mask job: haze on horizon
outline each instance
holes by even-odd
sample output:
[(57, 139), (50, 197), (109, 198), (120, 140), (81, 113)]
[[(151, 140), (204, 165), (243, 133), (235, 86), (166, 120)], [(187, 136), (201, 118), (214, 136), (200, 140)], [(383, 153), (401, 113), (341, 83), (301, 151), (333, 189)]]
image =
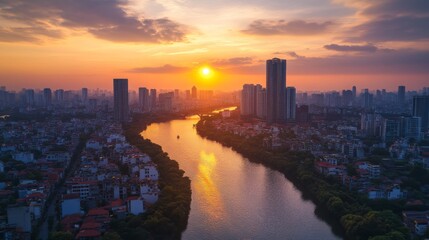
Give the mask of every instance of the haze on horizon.
[[(390, 90), (396, 89), (398, 85), (406, 85), (408, 89), (416, 89), (429, 85), (429, 1), (423, 0), (360, 0), (275, 0), (259, 1), (253, 0), (219, 1), (163, 0), (0, 0), (0, 84), (12, 89), (49, 87), (54, 88), (77, 89), (81, 87), (111, 89), (112, 78), (129, 78), (131, 88), (142, 86), (153, 88), (189, 88), (194, 85), (201, 89), (237, 90), (245, 83), (265, 83), (265, 60), (275, 57), (287, 59), (287, 84), (301, 90), (328, 90), (350, 88), (353, 84), (360, 88), (384, 88)], [(202, 76), (198, 71), (206, 65), (214, 72), (210, 78)]]

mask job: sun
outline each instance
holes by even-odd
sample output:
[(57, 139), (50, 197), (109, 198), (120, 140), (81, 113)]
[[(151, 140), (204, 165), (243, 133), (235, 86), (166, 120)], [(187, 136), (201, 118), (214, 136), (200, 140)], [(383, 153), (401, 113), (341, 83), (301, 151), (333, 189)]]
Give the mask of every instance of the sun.
[(206, 77), (210, 76), (211, 72), (211, 69), (208, 67), (203, 67), (204, 68), (201, 68), (200, 72), (202, 73), (200, 74)]

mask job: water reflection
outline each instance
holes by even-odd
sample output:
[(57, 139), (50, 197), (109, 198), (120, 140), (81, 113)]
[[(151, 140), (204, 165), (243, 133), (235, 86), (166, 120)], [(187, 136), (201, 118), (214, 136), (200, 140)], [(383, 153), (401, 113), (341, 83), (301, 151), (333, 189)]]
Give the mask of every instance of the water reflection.
[[(142, 135), (161, 145), (164, 151), (168, 152), (171, 157), (179, 162), (179, 165), (191, 179), (192, 194), (191, 211), (187, 229), (182, 236), (183, 240), (206, 239), (218, 240), (231, 239), (250, 239), (254, 240), (265, 239), (312, 239), (338, 239), (330, 230), (328, 226), (314, 215), (314, 204), (301, 198), (301, 193), (280, 173), (250, 162), (238, 153), (215, 142), (200, 137), (192, 126), (197, 123), (199, 119), (187, 120), (178, 120), (150, 125)], [(180, 133), (180, 139), (175, 138)]]
[(217, 160), (213, 152), (209, 154), (204, 151), (200, 151), (200, 161), (198, 167), (198, 172), (195, 181), (195, 185), (197, 192), (202, 196), (200, 196), (207, 205), (203, 209), (213, 222), (218, 222), (224, 219), (225, 211), (223, 202), (218, 187), (215, 183), (213, 179), (213, 172), (215, 171)]

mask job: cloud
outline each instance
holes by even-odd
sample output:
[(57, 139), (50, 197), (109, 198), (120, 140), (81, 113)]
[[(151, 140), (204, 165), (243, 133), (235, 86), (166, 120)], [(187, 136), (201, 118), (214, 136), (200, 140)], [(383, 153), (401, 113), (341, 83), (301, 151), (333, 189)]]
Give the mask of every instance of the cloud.
[(38, 37), (39, 36), (45, 36), (53, 38), (62, 38), (63, 36), (62, 32), (57, 30), (50, 29), (39, 27), (35, 26), (37, 27), (20, 27), (4, 28), (0, 27), (0, 42), (39, 42)]
[(219, 59), (212, 62), (212, 65), (217, 66), (228, 66), (245, 65), (252, 64), (253, 62), (253, 58), (249, 57), (234, 57), (236, 58), (223, 59)]
[(330, 50), (344, 52), (375, 52), (379, 49), (375, 46), (370, 44), (364, 45), (344, 45), (332, 44), (328, 44), (330, 45), (325, 45), (324, 48)]
[(360, 3), (354, 5), (357, 9), (360, 16), (366, 18), (366, 21), (358, 25), (351, 28), (347, 33), (346, 40), (356, 42), (376, 42), (399, 41), (412, 41), (429, 40), (429, 1), (421, 0), (409, 0), (405, 1), (401, 0), (379, 0), (375, 1), (369, 0), (356, 0), (354, 1), (345, 1), (345, 5), (349, 4)]
[(307, 22), (302, 20), (298, 20), (287, 22), (284, 20), (255, 20), (249, 25), (247, 29), (241, 31), (244, 33), (255, 35), (309, 35), (315, 35), (319, 34), (324, 33), (333, 25), (333, 22), (328, 21), (320, 23), (312, 22)]
[[(322, 75), (326, 74), (330, 75), (341, 74), (339, 75), (384, 74), (382, 75), (391, 74), (399, 75), (402, 74), (411, 75), (422, 74), (429, 75), (429, 68), (426, 66), (429, 61), (429, 51), (423, 51), (412, 49), (399, 49), (394, 51), (377, 51), (372, 54), (360, 55), (350, 55), (346, 54), (321, 57), (305, 57), (292, 59), (287, 61), (287, 74), (296, 75)], [(257, 74), (261, 75), (265, 74), (265, 62), (253, 65), (239, 66), (227, 69), (228, 72), (235, 73), (252, 75)]]
[(353, 28), (351, 32), (357, 32), (359, 36), (348, 38), (351, 41), (371, 41), (375, 42), (398, 41), (413, 41), (420, 40), (429, 39), (429, 17), (402, 16), (404, 17), (396, 17), (392, 18), (388, 17), (382, 18), (378, 18), (362, 24)]
[(378, 51), (373, 54), (365, 55), (344, 55), (329, 56), (322, 58), (309, 58), (297, 59), (292, 61), (288, 61), (288, 71), (292, 74), (429, 74), (429, 70), (426, 65), (429, 61), (429, 51), (423, 51), (411, 49), (400, 49), (393, 51)]
[(1, 34), (0, 39), (15, 39), (32, 41), (41, 37), (58, 38), (63, 36), (63, 34), (49, 34), (53, 28), (67, 28), (73, 30), (84, 30), (101, 39), (118, 42), (139, 42), (162, 43), (186, 41), (186, 35), (191, 31), (189, 27), (166, 18), (153, 19), (145, 18), (141, 19), (127, 14), (122, 7), (127, 3), (123, 0), (40, 0), (36, 1), (18, 0), (0, 0), (0, 12), (0, 17), (12, 21), (16, 24), (30, 25), (35, 28), (43, 28), (47, 32), (39, 34), (29, 31), (23, 33), (24, 37), (18, 38), (12, 34), (14, 27), (5, 27)]
[(189, 68), (185, 67), (181, 67), (175, 66), (168, 64), (165, 65), (156, 67), (144, 67), (136, 68), (129, 70), (129, 72), (136, 73), (146, 73), (161, 74), (174, 73), (178, 73), (185, 72), (189, 70)]
[(299, 55), (295, 52), (293, 51), (287, 51), (285, 52), (275, 52), (272, 54), (279, 55), (287, 55), (293, 58), (299, 59), (300, 58), (305, 58), (305, 56)]

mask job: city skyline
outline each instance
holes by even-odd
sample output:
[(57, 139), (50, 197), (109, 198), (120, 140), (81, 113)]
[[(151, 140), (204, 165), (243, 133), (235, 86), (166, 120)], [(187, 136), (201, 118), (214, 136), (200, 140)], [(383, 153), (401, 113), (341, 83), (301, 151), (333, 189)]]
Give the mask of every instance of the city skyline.
[(179, 88), (184, 85), (219, 90), (239, 89), (244, 83), (264, 84), (264, 60), (276, 57), (288, 60), (288, 82), (299, 90), (341, 90), (353, 85), (392, 90), (401, 85), (407, 85), (408, 89), (417, 89), (426, 84), (429, 72), (425, 64), (429, 61), (428, 42), (428, 2), (417, 0), (404, 2), (396, 0), (371, 1), (311, 0), (297, 2), (272, 0), (263, 3), (243, 1), (235, 2), (184, 1), (180, 3), (173, 1), (126, 1), (112, 0), (106, 1), (103, 8), (96, 8), (96, 1), (59, 2), (47, 0), (41, 2), (15, 1), (4, 0), (4, 8), (0, 8), (0, 56), (0, 77), (2, 85), (8, 85), (10, 89), (18, 90), (24, 87), (41, 88), (45, 87), (75, 89), (81, 87), (109, 89), (111, 79), (119, 76), (130, 79), (130, 89), (135, 89), (142, 85), (159, 89), (168, 87)]

